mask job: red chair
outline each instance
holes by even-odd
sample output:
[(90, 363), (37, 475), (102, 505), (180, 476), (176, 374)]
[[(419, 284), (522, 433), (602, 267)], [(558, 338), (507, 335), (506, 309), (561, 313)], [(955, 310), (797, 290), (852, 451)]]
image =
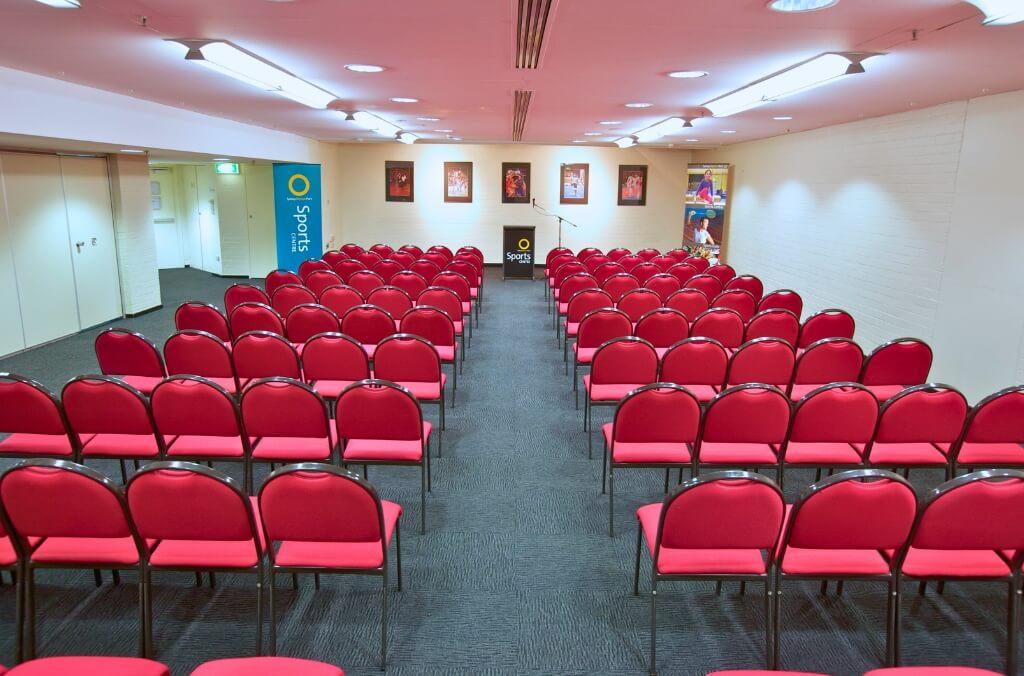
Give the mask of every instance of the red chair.
[(328, 251), (323, 254), (322, 259), (325, 262), (332, 268), (339, 262), (350, 258), (349, 255), (339, 250), (331, 250), (333, 251)]
[(629, 249), (618, 247), (620, 248), (614, 248), (608, 251), (606, 255), (613, 261), (617, 261), (623, 257), (631, 254)]
[(651, 259), (649, 263), (656, 265), (662, 273), (666, 273), (668, 270), (679, 262), (674, 257), (664, 254)]
[(797, 292), (787, 289), (781, 289), (770, 292), (760, 300), (758, 308), (759, 311), (770, 309), (785, 309), (794, 313), (798, 318), (802, 315), (803, 303), (802, 298)]
[(786, 437), (790, 421), (790, 401), (782, 391), (771, 385), (755, 383), (735, 386), (721, 392), (707, 406), (695, 455), (694, 474), (703, 466), (716, 467), (777, 467), (779, 460), (778, 452)]
[[(902, 561), (901, 572), (903, 579), (922, 582), (951, 580), (995, 582), (1008, 585), (1008, 605), (1006, 674), (1017, 674), (1021, 566), (1024, 555), (1024, 472), (1010, 469), (989, 469), (957, 477), (933, 490), (919, 512), (910, 537), (910, 545)], [(899, 616), (896, 620), (896, 662), (899, 663)]]
[(274, 310), (279, 313), (282, 317), (286, 317), (291, 310), (300, 305), (317, 303), (317, 298), (312, 291), (304, 286), (294, 285), (289, 284), (277, 288), (273, 293), (271, 297), (271, 305)]
[(241, 335), (234, 341), (231, 355), (235, 373), (240, 383), (259, 378), (277, 376), (301, 379), (301, 370), (299, 356), (293, 345), (281, 335), (262, 331), (252, 331)]
[(644, 283), (644, 287), (657, 293), (663, 304), (664, 304), (671, 295), (679, 291), (682, 286), (678, 279), (671, 275), (665, 273), (661, 273), (651, 277)]
[(673, 345), (689, 337), (689, 323), (685, 315), (679, 311), (668, 308), (661, 307), (650, 311), (641, 316), (634, 326), (633, 335), (645, 340), (654, 346), (660, 359)]
[(908, 386), (922, 384), (927, 381), (932, 361), (932, 350), (924, 341), (914, 338), (900, 338), (884, 343), (871, 352), (865, 360), (859, 381), (873, 391), (881, 402), (893, 397)]
[(474, 258), (470, 257), (470, 260), (454, 260), (445, 267), (444, 271), (451, 271), (460, 274), (467, 279), (470, 285), (471, 293), (471, 297), (474, 301), (478, 301), (482, 278), (482, 265)]
[(292, 284), (302, 286), (302, 278), (297, 274), (289, 270), (281, 269), (277, 269), (268, 274), (264, 281), (264, 288), (268, 296), (272, 298), (275, 292), (279, 287)]
[(787, 341), (792, 345), (796, 345), (800, 328), (800, 323), (798, 317), (788, 310), (777, 308), (763, 310), (754, 315), (746, 324), (744, 332), (744, 339), (748, 341), (756, 338), (767, 337), (779, 338)]
[(426, 495), (430, 485), (430, 461), (429, 444), (432, 425), (423, 419), (421, 408), (413, 394), (401, 386), (379, 379), (359, 381), (345, 390), (338, 399), (336, 421), (337, 436), (340, 444), (342, 465), (361, 464), (364, 468), (363, 477), (366, 478), (369, 465), (419, 466), (421, 475), (421, 533), (425, 533)]
[(300, 278), (305, 281), (314, 271), (330, 271), (331, 269), (330, 265), (323, 260), (311, 258), (300, 263), (298, 270), (298, 274)]
[(8, 676), (65, 676), (69, 674), (85, 675), (90, 674), (106, 676), (170, 676), (170, 672), (166, 666), (158, 662), (142, 658), (124, 657), (76, 656), (65, 656), (36, 659), (19, 665), (6, 672), (0, 671)]
[(466, 278), (456, 272), (448, 271), (443, 271), (434, 276), (430, 286), (450, 289), (457, 295), (461, 303), (462, 317), (464, 324), (467, 328), (467, 348), (471, 346), (472, 328), (472, 296), (470, 283)]
[(714, 338), (728, 349), (736, 349), (742, 344), (744, 332), (744, 321), (741, 315), (733, 309), (712, 307), (694, 318), (691, 328), (691, 335)]
[(391, 279), (391, 285), (404, 291), (412, 300), (415, 304), (421, 293), (428, 288), (428, 283), (422, 276), (410, 270), (402, 270), (394, 275)]
[(355, 289), (349, 286), (343, 285), (331, 287), (323, 291), (319, 297), (319, 303), (334, 312), (337, 316), (341, 317), (350, 309), (365, 302), (363, 296)]
[(683, 263), (688, 264), (694, 267), (698, 270), (698, 273), (702, 273), (710, 267), (710, 263), (708, 259), (700, 256), (690, 256), (682, 260)]
[(653, 248), (643, 248), (645, 249), (638, 250), (635, 255), (640, 258), (646, 262), (652, 260), (660, 255), (660, 250)]
[(420, 275), (426, 280), (430, 280), (441, 271), (441, 267), (435, 263), (428, 260), (420, 259), (409, 265), (407, 269)]
[[(427, 339), (416, 335), (398, 333), (384, 339), (378, 344), (374, 354), (373, 369), (374, 377), (397, 384), (409, 391), (421, 403), (436, 404), (439, 408), (440, 429), (445, 430), (445, 403), (444, 398), (447, 379), (443, 372), (441, 359), (439, 353)], [(441, 453), (442, 440), (439, 435), (437, 447), (439, 457)]]
[(362, 345), (368, 356), (372, 361), (376, 346), (380, 341), (396, 332), (395, 321), (391, 314), (382, 308), (373, 305), (363, 304), (350, 309), (341, 319), (341, 332), (352, 337)]
[(613, 264), (613, 261), (603, 254), (595, 254), (587, 257), (581, 261), (584, 265), (590, 274), (594, 274), (598, 268), (600, 268), (607, 264)]
[(426, 253), (429, 254), (434, 253), (442, 255), (446, 260), (446, 261), (450, 261), (453, 257), (453, 253), (447, 246), (441, 245), (432, 245)]
[(400, 247), (399, 250), (400, 251), (408, 253), (418, 258), (424, 253), (420, 247), (413, 245), (407, 244)]
[(411, 309), (404, 314), (400, 322), (399, 332), (421, 337), (429, 341), (437, 352), (442, 364), (447, 364), (451, 365), (453, 388), (451, 398), (451, 405), (455, 407), (455, 392), (457, 388), (457, 376), (461, 366), (457, 368), (456, 362), (460, 359), (459, 346), (457, 342), (454, 322), (448, 314), (440, 308), (429, 306), (419, 306)]
[(863, 354), (860, 347), (852, 340), (844, 338), (826, 338), (810, 345), (798, 355), (794, 370), (793, 381), (788, 391), (791, 399), (797, 400), (821, 386), (833, 382), (855, 382), (861, 371), (863, 360)]
[(625, 273), (625, 268), (616, 262), (610, 261), (597, 267), (592, 273), (597, 280), (600, 286), (603, 286), (607, 279), (617, 274), (621, 274)]
[(402, 266), (402, 270), (405, 270), (417, 260), (419, 256), (408, 252), (399, 250), (395, 252), (391, 255), (391, 259), (397, 262)]
[(309, 276), (305, 278), (305, 286), (311, 290), (318, 299), (326, 289), (343, 284), (340, 276), (332, 270), (315, 270)]
[(144, 557), (142, 582), (145, 611), (145, 656), (154, 655), (153, 640), (152, 577), (154, 572), (173, 571), (250, 573), (256, 577), (256, 655), (262, 652), (262, 590), (264, 542), (250, 499), (231, 478), (205, 466), (189, 462), (172, 461), (152, 463), (136, 473), (126, 485), (125, 491), (131, 516), (139, 535), (149, 545)]
[(634, 580), (634, 595), (638, 595), (641, 545), (645, 544), (652, 561), (651, 592), (650, 674), (656, 673), (657, 588), (660, 581), (734, 581), (762, 583), (765, 587), (766, 630), (765, 635), (767, 666), (772, 667), (773, 603), (771, 591), (775, 568), (774, 554), (779, 538), (785, 507), (784, 499), (779, 488), (766, 477), (750, 472), (724, 471), (689, 479), (659, 503), (649, 504), (637, 510), (638, 528)]
[(94, 348), (101, 374), (117, 377), (145, 394), (149, 393), (167, 374), (165, 364), (158, 348), (142, 334), (121, 328), (110, 328), (101, 332), (95, 339)]
[(704, 337), (691, 337), (680, 341), (669, 348), (661, 358), (659, 381), (680, 384), (695, 394), (702, 403), (710, 402), (720, 391), (725, 380), (729, 359), (729, 353), (723, 345), (715, 339)]
[(627, 292), (620, 297), (616, 303), (616, 307), (627, 314), (630, 318), (631, 322), (635, 325), (643, 315), (662, 307), (662, 301), (659, 295), (650, 289), (638, 288)]
[(642, 288), (642, 286), (637, 278), (630, 274), (626, 273), (619, 273), (607, 278), (601, 285), (601, 289), (608, 293), (616, 303), (627, 293), (633, 290)]
[(371, 377), (370, 363), (367, 354), (360, 343), (351, 337), (340, 333), (321, 333), (310, 338), (306, 343), (302, 355), (302, 370), (305, 380), (317, 394), (327, 400), (334, 400), (351, 384)]
[(240, 391), (242, 385), (236, 377), (229, 348), (215, 336), (204, 331), (186, 330), (171, 335), (164, 344), (164, 353), (169, 375), (192, 375), (201, 376), (210, 380), (233, 395)]
[(668, 383), (654, 383), (640, 387), (623, 397), (616, 410), (613, 422), (602, 425), (604, 451), (602, 462), (602, 493), (605, 485), (605, 470), (608, 478), (609, 512), (609, 536), (614, 536), (614, 469), (635, 468), (665, 469), (667, 487), (669, 471), (674, 468), (680, 471), (692, 463), (692, 446), (697, 440), (701, 415), (701, 406), (695, 395), (681, 386)]
[(255, 380), (246, 387), (240, 398), (240, 408), (244, 429), (248, 435), (251, 449), (249, 486), (253, 486), (252, 474), (255, 463), (282, 463), (331, 461), (335, 444), (326, 403), (322, 397), (306, 384), (290, 378), (270, 377)]
[(77, 439), (70, 429), (62, 407), (56, 396), (40, 383), (15, 374), (0, 373), (0, 434), (8, 435), (0, 442), (0, 457), (49, 457), (75, 459), (78, 451)]
[(642, 258), (636, 255), (630, 254), (620, 258), (616, 261), (625, 268), (627, 272), (631, 272), (635, 267), (645, 262)]
[(828, 676), (817, 672), (790, 671), (786, 670), (753, 670), (742, 669), (738, 670), (726, 670), (710, 672), (705, 676)]
[(688, 289), (684, 288), (674, 293), (665, 300), (665, 306), (682, 312), (688, 319), (695, 318), (705, 311), (710, 308), (710, 302), (707, 296), (702, 292), (696, 289)]
[(638, 280), (642, 286), (650, 279), (658, 274), (662, 274), (662, 270), (658, 266), (648, 262), (637, 264), (628, 272), (638, 279)]
[(360, 253), (364, 252), (366, 250), (364, 248), (356, 244), (352, 243), (348, 243), (341, 246), (339, 249), (350, 257), (354, 257)]
[(365, 265), (356, 259), (349, 259), (340, 261), (334, 264), (333, 269), (339, 276), (343, 283), (347, 284), (352, 275), (367, 269)]
[[(23, 461), (0, 475), (0, 511), (4, 530), (11, 535), (9, 542), (17, 553), (20, 564), (18, 592), (19, 600), (17, 633), (20, 639), (24, 622), (24, 658), (34, 659), (36, 647), (35, 571), (39, 569), (93, 569), (99, 581), (99, 570), (135, 570), (141, 575), (140, 560), (144, 544), (132, 525), (121, 489), (106, 477), (87, 467), (67, 461), (37, 458)], [(140, 629), (139, 651), (142, 646)]]
[(689, 256), (688, 252), (682, 248), (678, 248), (665, 252), (665, 255), (671, 257), (677, 262), (681, 262), (688, 258)]
[(759, 303), (763, 298), (763, 284), (760, 279), (752, 275), (740, 275), (727, 281), (725, 285), (724, 290), (740, 289), (749, 292)]
[(151, 397), (151, 404), (156, 431), (164, 439), (167, 459), (203, 462), (237, 462), (242, 464), (246, 493), (250, 490), (248, 483), (250, 475), (248, 467), (250, 451), (249, 441), (243, 427), (239, 407), (230, 392), (212, 380), (192, 375), (170, 377), (155, 388)]
[(384, 259), (371, 267), (371, 271), (379, 275), (383, 280), (385, 284), (390, 284), (394, 275), (406, 268), (401, 262), (390, 259)]
[(940, 384), (925, 384), (908, 388), (890, 399), (882, 406), (877, 427), (869, 443), (856, 445), (865, 458), (865, 464), (877, 467), (904, 468), (923, 467), (944, 469), (947, 481), (953, 477), (948, 450), (954, 445), (963, 430), (969, 408), (966, 398), (956, 389)]
[[(865, 672), (864, 676), (998, 676), (999, 672), (967, 667), (945, 666), (936, 666), (934, 667), (900, 667), (876, 669)], [(784, 672), (772, 672), (777, 675)]]
[(917, 512), (917, 501), (913, 487), (901, 477), (891, 472), (874, 469), (858, 469), (840, 473), (810, 486), (793, 507), (786, 522), (778, 553), (775, 586), (773, 667), (777, 667), (780, 660), (781, 593), (784, 580), (837, 580), (840, 584), (848, 579), (887, 584), (886, 641), (886, 664), (890, 666), (896, 663), (896, 621), (900, 596), (899, 568)]
[(706, 274), (698, 274), (688, 280), (684, 283), (684, 288), (689, 288), (696, 289), (702, 292), (709, 298), (715, 298), (723, 289), (723, 285), (716, 277)]
[(478, 247), (467, 245), (460, 248), (457, 252), (457, 254), (467, 253), (471, 253), (479, 258), (482, 264), (484, 260), (484, 256), (482, 251)]
[(264, 331), (284, 335), (284, 320), (273, 308), (262, 303), (250, 302), (244, 302), (235, 307), (229, 315), (229, 324), (232, 334), (235, 338), (250, 331)]
[(574, 356), (573, 375), (573, 388), (576, 394), (578, 408), (578, 386), (577, 382), (580, 366), (589, 366), (597, 349), (606, 342), (615, 338), (628, 336), (632, 336), (632, 323), (628, 315), (620, 310), (612, 308), (602, 308), (588, 313), (581, 319), (577, 333), (577, 339), (572, 348)]
[(740, 289), (734, 289), (723, 291), (711, 301), (711, 307), (720, 307), (732, 309), (739, 313), (745, 324), (751, 320), (756, 313), (757, 300), (747, 291)]
[(698, 270), (694, 266), (684, 263), (677, 263), (677, 264), (669, 268), (667, 273), (674, 277), (679, 281), (681, 286), (686, 284), (690, 279), (699, 274)]
[(316, 304), (308, 304), (295, 307), (288, 314), (285, 324), (285, 336), (295, 347), (301, 357), (304, 343), (314, 336), (323, 333), (334, 333), (340, 331), (340, 320), (334, 312), (325, 306)]
[(588, 273), (576, 273), (564, 278), (554, 291), (557, 302), (557, 311), (552, 316), (557, 339), (561, 337), (561, 323), (560, 318), (567, 315), (569, 301), (581, 291), (589, 289), (598, 289), (597, 279)]
[(873, 437), (879, 414), (878, 401), (870, 391), (856, 383), (834, 383), (820, 387), (803, 397), (795, 406), (788, 435), (780, 451), (779, 482), (782, 486), (785, 467), (814, 467), (817, 471), (816, 481), (821, 479), (821, 469), (854, 468), (862, 466), (864, 461), (864, 448)]
[(364, 251), (353, 256), (353, 259), (363, 264), (367, 269), (371, 268), (384, 259), (380, 254), (370, 251)]
[(421, 260), (433, 263), (435, 265), (440, 269), (443, 269), (451, 259), (451, 257), (440, 252), (437, 252), (432, 248), (421, 256)]
[(365, 298), (374, 290), (385, 285), (384, 279), (378, 274), (370, 270), (361, 270), (350, 275), (347, 281), (348, 285), (355, 289), (359, 294)]
[(378, 243), (370, 247), (369, 251), (373, 252), (386, 259), (394, 253), (394, 249), (391, 247), (385, 244)]
[(140, 391), (124, 382), (108, 376), (83, 375), (70, 380), (62, 389), (61, 400), (69, 425), (76, 436), (82, 463), (91, 458), (112, 459), (121, 460), (122, 477), (125, 473), (124, 460), (157, 460), (164, 454), (164, 440), (156, 434), (148, 402)]
[(230, 316), (235, 308), (244, 303), (248, 302), (261, 303), (266, 305), (270, 305), (270, 299), (267, 293), (262, 289), (256, 286), (249, 284), (236, 283), (231, 285), (224, 293), (224, 304), (225, 312)]
[(563, 359), (567, 375), (567, 367), (568, 344), (570, 339), (574, 339), (577, 335), (580, 322), (585, 315), (594, 310), (604, 308), (610, 308), (614, 306), (611, 296), (606, 292), (596, 288), (591, 288), (578, 291), (568, 300), (565, 319), (562, 325), (564, 330), (563, 351)]
[[(258, 497), (258, 510), (268, 545), (269, 571), (269, 653), (276, 656), (277, 649), (275, 581), (277, 574), (295, 574), (307, 572), (380, 576), (382, 583), (381, 642), (381, 669), (386, 669), (388, 596), (388, 552), (393, 536), (395, 540), (397, 587), (401, 591), (400, 505), (380, 498), (374, 487), (354, 473), (318, 462), (287, 465), (270, 475), (261, 486)], [(286, 674), (294, 672), (275, 668), (261, 668), (234, 672), (238, 674)], [(296, 674), (315, 676), (320, 668), (303, 665)], [(342, 674), (340, 670), (330, 672), (324, 664), (324, 673)], [(210, 676), (221, 673), (210, 670)]]
[(612, 338), (600, 346), (594, 353), (590, 374), (583, 376), (585, 398), (584, 421), (584, 430), (588, 432), (588, 458), (592, 457), (592, 406), (616, 406), (625, 395), (643, 385), (656, 382), (658, 373), (658, 356), (654, 346), (642, 339), (632, 336)]
[(578, 252), (577, 256), (580, 261), (584, 261), (588, 258), (594, 255), (600, 255), (602, 251), (598, 248), (594, 247), (585, 247)]
[[(441, 310), (451, 318), (457, 337), (461, 340), (464, 336), (464, 325), (462, 319), (462, 304), (458, 297), (451, 289), (440, 287), (428, 287), (420, 296), (417, 302), (417, 306), (426, 306), (435, 307)], [(465, 359), (465, 351), (461, 350), (461, 361)]]
[(726, 387), (747, 383), (766, 383), (784, 390), (791, 381), (795, 359), (795, 354), (792, 345), (782, 339), (766, 337), (752, 340), (741, 345), (731, 356), (725, 382)]
[(731, 280), (736, 277), (736, 272), (732, 267), (726, 264), (719, 263), (708, 267), (705, 273), (714, 277), (721, 283), (723, 287)]
[(802, 325), (797, 345), (798, 349), (805, 349), (813, 343), (825, 338), (838, 337), (852, 339), (855, 331), (855, 323), (853, 317), (843, 310), (837, 309), (825, 309), (814, 314), (807, 318)]
[(969, 414), (964, 430), (952, 453), (953, 460), (952, 473), (956, 474), (958, 467), (1024, 467), (1024, 449), (1021, 445), (1024, 440), (1024, 385), (1007, 388), (986, 397), (973, 407)]

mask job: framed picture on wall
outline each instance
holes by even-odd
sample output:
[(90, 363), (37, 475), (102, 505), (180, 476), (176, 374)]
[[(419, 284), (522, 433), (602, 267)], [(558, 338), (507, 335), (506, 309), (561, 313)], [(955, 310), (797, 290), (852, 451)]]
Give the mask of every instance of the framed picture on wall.
[(618, 206), (646, 206), (646, 196), (648, 169), (647, 165), (618, 165)]
[(414, 163), (410, 161), (386, 161), (385, 165), (386, 179), (385, 183), (386, 191), (386, 201), (393, 202), (414, 202)]
[(472, 162), (444, 162), (444, 169), (445, 184), (444, 201), (458, 203), (472, 203)]
[(502, 203), (511, 204), (527, 204), (531, 202), (530, 191), (530, 163), (524, 163), (502, 162)]
[(588, 204), (589, 164), (562, 164), (560, 178), (560, 204)]

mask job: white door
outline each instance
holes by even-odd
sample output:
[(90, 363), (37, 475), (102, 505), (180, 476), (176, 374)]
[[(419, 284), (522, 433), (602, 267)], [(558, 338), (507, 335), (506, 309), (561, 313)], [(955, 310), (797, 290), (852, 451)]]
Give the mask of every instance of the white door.
[(167, 167), (157, 167), (150, 170), (150, 192), (151, 210), (157, 246), (157, 268), (162, 269), (183, 267), (185, 263), (183, 248), (182, 224), (178, 220), (178, 205), (176, 183), (172, 170)]
[(6, 153), (1, 156), (9, 225), (26, 346), (31, 347), (78, 331), (81, 327), (78, 316), (73, 265), (59, 158), (54, 155), (41, 155)]
[(217, 197), (213, 165), (199, 165), (196, 170), (199, 219), (203, 259), (201, 269), (214, 274), (221, 274), (222, 269), (221, 260), (221, 247)]
[(221, 274), (248, 276), (250, 255), (249, 232), (247, 221), (245, 178), (240, 174), (215, 174), (215, 184), (219, 211), (218, 220), (220, 237), (221, 263)]
[(24, 349), (25, 342), (22, 324), (10, 230), (8, 222), (3, 177), (3, 160), (0, 156), (0, 319), (0, 356)]
[(269, 272), (277, 268), (277, 260), (272, 165), (245, 165), (244, 170), (247, 209), (248, 213), (250, 254), (248, 276), (255, 278), (265, 277)]
[(121, 316), (122, 310), (107, 161), (102, 158), (60, 157), (60, 163), (63, 182), (80, 323), (82, 328), (91, 327)]
[(203, 255), (197, 187), (196, 167), (189, 165), (179, 165), (172, 168), (172, 172), (175, 176), (176, 193), (179, 198), (179, 202), (176, 219), (180, 222), (183, 241), (184, 264), (199, 269), (203, 269)]

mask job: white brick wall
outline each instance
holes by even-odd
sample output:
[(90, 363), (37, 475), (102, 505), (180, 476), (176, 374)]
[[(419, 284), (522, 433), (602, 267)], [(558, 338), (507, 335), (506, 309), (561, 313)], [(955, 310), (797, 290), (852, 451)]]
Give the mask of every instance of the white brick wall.
[(137, 313), (158, 306), (161, 302), (159, 280), (156, 258), (156, 240), (151, 215), (149, 168), (146, 156), (114, 155), (109, 158), (109, 165), (117, 251), (122, 293), (123, 311), (127, 314)]

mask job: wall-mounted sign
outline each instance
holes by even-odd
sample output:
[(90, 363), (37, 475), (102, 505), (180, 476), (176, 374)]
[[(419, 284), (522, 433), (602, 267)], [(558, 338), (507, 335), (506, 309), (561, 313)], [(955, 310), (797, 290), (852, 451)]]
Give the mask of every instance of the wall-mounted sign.
[(239, 165), (236, 163), (216, 163), (215, 168), (216, 173), (221, 174), (239, 174)]
[(278, 268), (297, 271), (300, 263), (310, 258), (318, 258), (322, 253), (321, 166), (317, 164), (274, 164), (273, 168), (276, 233)]
[(535, 226), (504, 226), (503, 249), (503, 279), (534, 279), (535, 254), (534, 248), (535, 236)]

